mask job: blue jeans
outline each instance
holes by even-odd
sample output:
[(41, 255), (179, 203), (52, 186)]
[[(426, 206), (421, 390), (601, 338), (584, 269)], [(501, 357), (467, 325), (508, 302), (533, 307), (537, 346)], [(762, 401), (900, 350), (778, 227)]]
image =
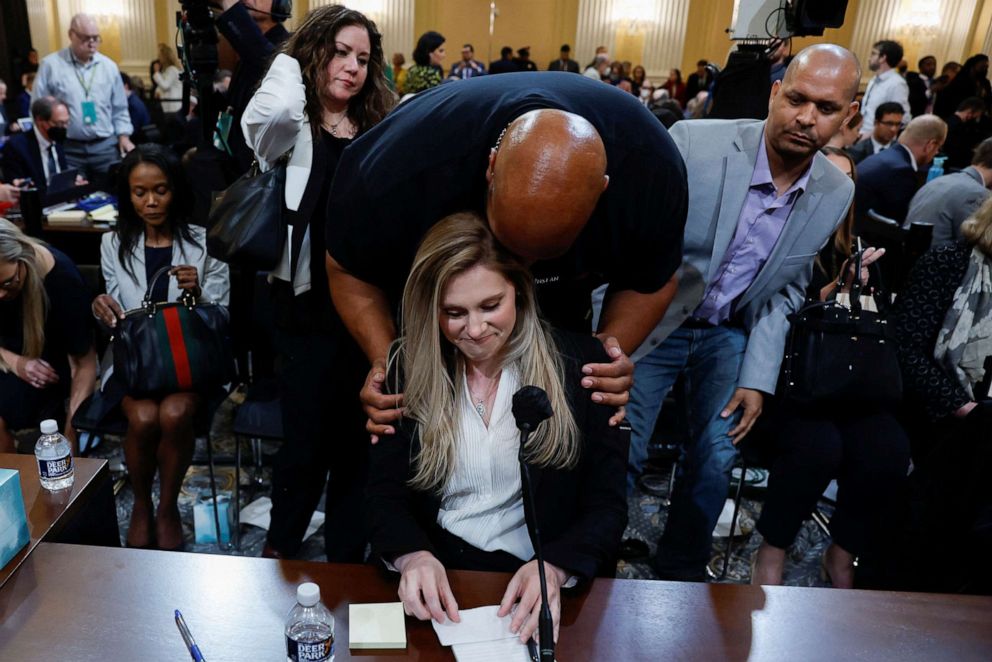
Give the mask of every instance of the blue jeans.
[(718, 326), (705, 329), (679, 328), (637, 363), (627, 413), (632, 430), (629, 458), (628, 486), (631, 491), (646, 459), (647, 448), (665, 397), (679, 376), (684, 376), (690, 441), (683, 451), (665, 530), (655, 558), (656, 568), (664, 574), (675, 577), (702, 578), (711, 548), (711, 536), (729, 489), (730, 472), (737, 452), (728, 433), (740, 418), (740, 411), (724, 420), (719, 414), (731, 398), (736, 388), (748, 335), (739, 327)]

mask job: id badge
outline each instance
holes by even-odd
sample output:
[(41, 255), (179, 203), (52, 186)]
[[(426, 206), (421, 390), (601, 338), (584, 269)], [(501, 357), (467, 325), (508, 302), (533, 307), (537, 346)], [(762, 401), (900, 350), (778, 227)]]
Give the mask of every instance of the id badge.
[(91, 125), (96, 122), (97, 116), (95, 102), (91, 100), (83, 100), (81, 107), (83, 124), (87, 125)]

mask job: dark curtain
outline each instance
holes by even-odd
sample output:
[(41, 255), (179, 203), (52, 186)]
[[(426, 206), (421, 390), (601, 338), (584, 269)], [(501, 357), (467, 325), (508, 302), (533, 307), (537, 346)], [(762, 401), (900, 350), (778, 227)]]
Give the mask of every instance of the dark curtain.
[(0, 55), (0, 76), (8, 85), (7, 103), (9, 107), (21, 90), (20, 77), (26, 62), (27, 53), (32, 48), (26, 0), (3, 0), (0, 4)]

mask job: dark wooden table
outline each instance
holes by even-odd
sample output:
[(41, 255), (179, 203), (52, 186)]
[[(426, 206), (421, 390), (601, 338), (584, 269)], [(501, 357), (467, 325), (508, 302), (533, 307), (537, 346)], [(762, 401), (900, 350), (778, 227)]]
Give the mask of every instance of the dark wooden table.
[(106, 460), (73, 458), (75, 478), (72, 489), (52, 493), (41, 487), (36, 460), (33, 454), (0, 454), (0, 468), (19, 470), (19, 479), (29, 526), (30, 542), (0, 572), (0, 587), (5, 583), (41, 541), (69, 541), (120, 545), (110, 474)]
[[(43, 543), (0, 593), (0, 659), (143, 660), (188, 660), (173, 618), (173, 609), (181, 609), (194, 636), (209, 662), (285, 660), (284, 619), (295, 601), (295, 587), (303, 581), (315, 581), (336, 620), (336, 662), (359, 657), (373, 659), (454, 660), (450, 650), (439, 646), (431, 625), (407, 618), (408, 649), (401, 651), (348, 651), (348, 603), (396, 601), (396, 581), (371, 567), (125, 549), (111, 549)], [(597, 579), (588, 591), (565, 598), (558, 661), (762, 660), (992, 660), (992, 598), (780, 587), (761, 587)], [(462, 609), (498, 603), (509, 576), (491, 573), (450, 572), (452, 587)]]

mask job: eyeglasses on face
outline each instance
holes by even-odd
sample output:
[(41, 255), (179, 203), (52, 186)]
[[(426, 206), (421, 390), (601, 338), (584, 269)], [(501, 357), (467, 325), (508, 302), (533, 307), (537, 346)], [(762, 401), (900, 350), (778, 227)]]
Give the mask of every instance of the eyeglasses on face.
[(80, 33), (72, 29), (72, 32), (81, 42), (86, 43), (91, 43), (98, 44), (102, 42), (102, 38), (99, 34), (93, 35), (88, 35)]

